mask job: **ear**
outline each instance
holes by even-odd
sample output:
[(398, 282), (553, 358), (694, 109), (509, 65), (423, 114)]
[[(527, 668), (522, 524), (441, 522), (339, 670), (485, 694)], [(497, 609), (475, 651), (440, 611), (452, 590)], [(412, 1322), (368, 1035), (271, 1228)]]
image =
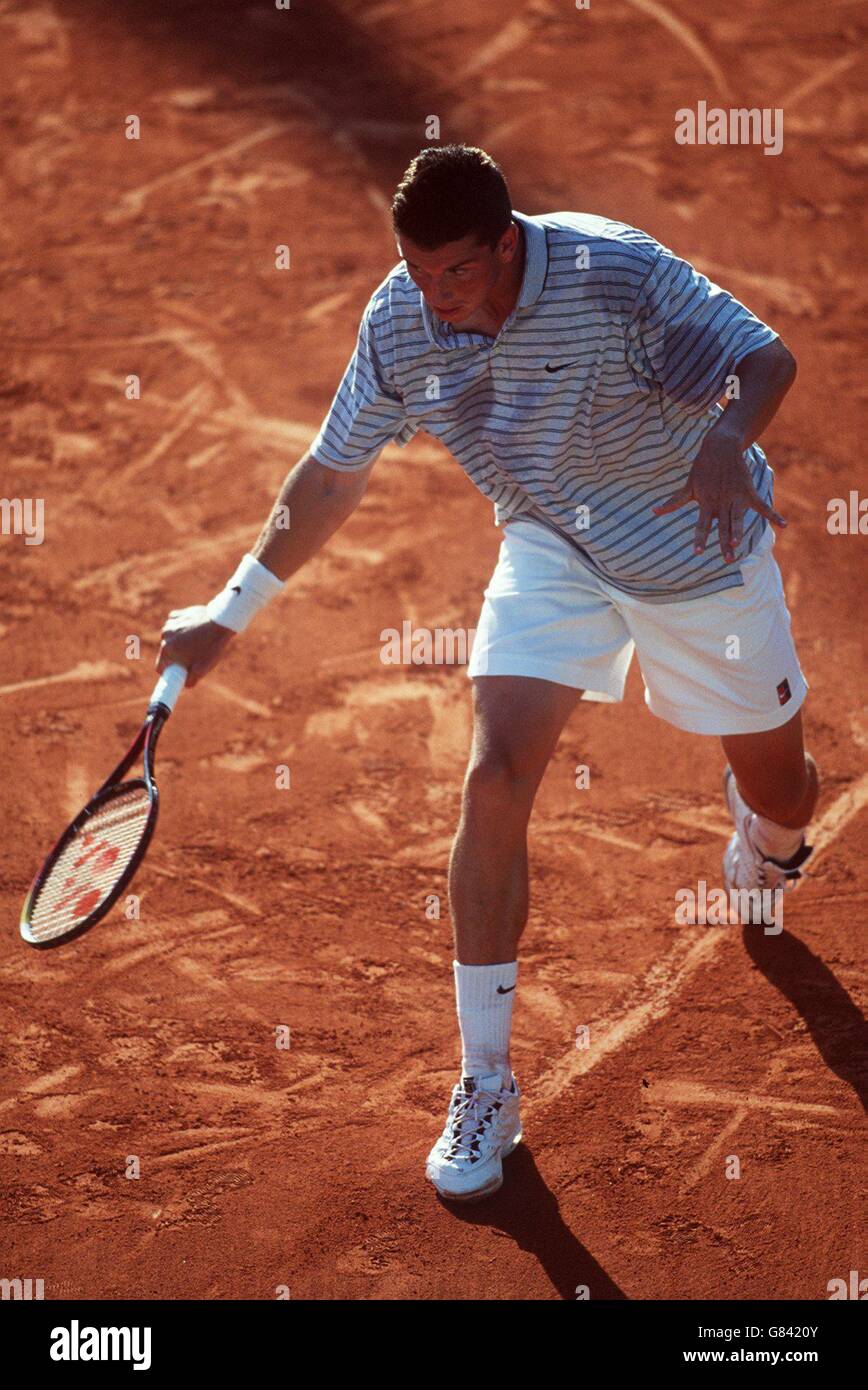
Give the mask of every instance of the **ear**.
[(511, 222), (509, 227), (504, 232), (498, 244), (498, 250), (502, 259), (507, 262), (513, 258), (516, 253), (518, 246), (519, 229), (515, 222)]

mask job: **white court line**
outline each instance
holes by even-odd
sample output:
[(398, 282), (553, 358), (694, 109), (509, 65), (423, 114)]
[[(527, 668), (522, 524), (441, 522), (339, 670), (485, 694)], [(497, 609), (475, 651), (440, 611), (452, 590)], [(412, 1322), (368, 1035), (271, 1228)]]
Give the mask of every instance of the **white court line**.
[[(633, 993), (641, 996), (642, 1003), (622, 1007), (592, 1021), (590, 1025), (591, 1047), (586, 1050), (575, 1050), (539, 1077), (527, 1101), (530, 1111), (562, 1094), (575, 1081), (665, 1016), (675, 995), (701, 968), (715, 959), (730, 938), (727, 928), (702, 928), (703, 935), (690, 937), (682, 934), (666, 956), (654, 964)], [(812, 827), (809, 838), (815, 847), (811, 865), (815, 862), (848, 824), (868, 803), (868, 774), (864, 774), (858, 782), (841, 794)]]
[(243, 696), (232, 688), (209, 677), (202, 687), (205, 691), (214, 694), (232, 704), (260, 718), (272, 719), (274, 711), (260, 702)]
[(0, 696), (17, 693), (21, 691), (70, 681), (75, 682), (89, 682), (104, 679), (116, 679), (121, 675), (126, 679), (129, 674), (115, 662), (99, 661), (97, 662), (80, 662), (74, 667), (66, 671), (52, 675), (35, 678), (0, 687)]
[(178, 872), (170, 870), (161, 866), (150, 859), (147, 864), (147, 871), (182, 884), (191, 884), (197, 886), (229, 903), (239, 909), (259, 917), (263, 915), (261, 910), (248, 898), (241, 897), (217, 886), (198, 876), (184, 871)]
[(693, 1168), (685, 1177), (679, 1187), (679, 1195), (685, 1195), (691, 1189), (696, 1186), (710, 1169), (715, 1160), (730, 1138), (735, 1135), (748, 1115), (748, 1108), (739, 1108), (707, 1148)]
[(153, 191), (177, 180), (185, 180), (191, 175), (220, 161), (248, 151), (254, 146), (273, 139), (289, 130), (291, 125), (287, 122), (279, 122), (266, 126), (219, 149), (175, 168), (146, 183), (125, 192), (116, 204), (104, 214), (104, 221), (111, 224), (141, 212), (146, 198)]
[(800, 1126), (812, 1115), (827, 1126), (830, 1118), (841, 1117), (846, 1121), (846, 1114), (832, 1106), (808, 1102), (799, 1102), (769, 1095), (768, 1091), (784, 1068), (783, 1052), (772, 1054), (758, 1093), (720, 1091), (693, 1081), (672, 1081), (654, 1084), (653, 1095), (658, 1103), (708, 1105), (715, 1108), (733, 1106), (735, 1112), (720, 1132), (716, 1135), (679, 1186), (679, 1195), (684, 1195), (698, 1184), (710, 1170), (725, 1146), (737, 1132), (752, 1110), (760, 1109), (780, 1121), (783, 1112), (793, 1112), (801, 1116)]
[(696, 32), (658, 0), (627, 0), (633, 7), (655, 19), (696, 56), (717, 83), (722, 95), (727, 97), (731, 95), (730, 88), (723, 70), (708, 46), (701, 40)]
[(784, 1098), (715, 1088), (691, 1081), (656, 1081), (648, 1095), (655, 1103), (706, 1106), (725, 1108), (738, 1108), (745, 1111), (757, 1109), (767, 1112), (782, 1112), (817, 1116), (846, 1117), (846, 1112), (834, 1106), (822, 1103), (795, 1101)]
[(854, 52), (829, 63), (824, 63), (820, 69), (789, 92), (775, 103), (785, 110), (788, 118), (797, 103), (802, 101), (806, 96), (811, 95), (821, 87), (835, 80), (858, 61), (859, 54)]
[(664, 958), (653, 965), (639, 986), (638, 992), (644, 996), (642, 1004), (626, 1007), (590, 1022), (591, 1047), (583, 1050), (577, 1049), (534, 1082), (531, 1108), (553, 1100), (578, 1079), (666, 1014), (673, 997), (700, 967), (714, 958), (724, 938), (722, 927), (716, 935), (706, 929), (703, 935), (692, 940), (683, 934)]
[(452, 76), (459, 83), (479, 73), (524, 44), (532, 31), (531, 23), (520, 15), (510, 20), (489, 42), (475, 52), (468, 62)]
[[(860, 780), (842, 793), (810, 830), (808, 838), (814, 846), (814, 854), (809, 862), (812, 870), (817, 860), (846, 825), (868, 802), (868, 774), (864, 774)], [(810, 876), (810, 872), (806, 867), (805, 876)]]
[(577, 821), (574, 827), (577, 835), (614, 845), (619, 848), (623, 848), (635, 853), (644, 853), (646, 847), (636, 842), (608, 831), (603, 830), (595, 826)]
[(125, 486), (142, 473), (150, 470), (154, 464), (164, 456), (201, 416), (200, 403), (204, 408), (209, 396), (209, 385), (200, 381), (173, 405), (172, 414), (175, 418), (169, 427), (161, 432), (160, 436), (146, 453), (133, 459), (126, 467), (111, 474), (109, 481), (112, 486)]

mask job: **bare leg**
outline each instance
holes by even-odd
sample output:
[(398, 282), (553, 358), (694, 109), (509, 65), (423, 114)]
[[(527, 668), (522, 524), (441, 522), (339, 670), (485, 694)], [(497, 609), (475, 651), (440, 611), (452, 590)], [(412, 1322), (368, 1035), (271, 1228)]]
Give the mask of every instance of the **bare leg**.
[(487, 965), (516, 960), (518, 942), (526, 922), (529, 896), (526, 831), (536, 791), (565, 723), (583, 692), (556, 683), (529, 677), (485, 676), (474, 679), (474, 729), (473, 744), (463, 790), (461, 815), (449, 865), (449, 894), (454, 927), (456, 959), (463, 965)]
[(797, 711), (791, 720), (779, 728), (759, 733), (723, 736), (722, 745), (742, 796), (752, 810), (781, 826), (797, 829), (807, 826), (813, 814), (818, 794), (818, 775), (814, 758), (804, 750), (801, 711)]

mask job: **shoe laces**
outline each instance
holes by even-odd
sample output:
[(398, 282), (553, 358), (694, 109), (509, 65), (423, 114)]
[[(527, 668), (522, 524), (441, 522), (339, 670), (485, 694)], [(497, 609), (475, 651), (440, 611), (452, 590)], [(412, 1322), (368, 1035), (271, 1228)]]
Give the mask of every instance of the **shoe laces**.
[(451, 1108), (448, 1127), (449, 1131), (449, 1145), (445, 1156), (451, 1159), (464, 1159), (475, 1163), (481, 1156), (480, 1147), (487, 1130), (495, 1123), (503, 1102), (495, 1092), (474, 1089), (457, 1092)]

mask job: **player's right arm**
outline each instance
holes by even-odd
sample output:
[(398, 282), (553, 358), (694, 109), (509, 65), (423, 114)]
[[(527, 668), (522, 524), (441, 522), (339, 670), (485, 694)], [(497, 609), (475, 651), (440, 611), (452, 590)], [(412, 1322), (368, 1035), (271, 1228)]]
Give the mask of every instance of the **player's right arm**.
[[(374, 459), (361, 467), (344, 472), (322, 464), (308, 450), (287, 475), (259, 537), (249, 553), (279, 581), (285, 581), (316, 553), (353, 512), (364, 496)], [(164, 625), (156, 665), (158, 672), (176, 661), (188, 669), (187, 687), (193, 686), (217, 663), (234, 635), (233, 630), (211, 619), (205, 605), (194, 605), (183, 609), (171, 611)]]
[(187, 686), (193, 685), (220, 659), (234, 632), (242, 632), (257, 610), (279, 592), (283, 583), (314, 555), (360, 504), (376, 457), (390, 441), (405, 442), (414, 428), (407, 420), (402, 394), (394, 379), (396, 352), (392, 334), (387, 279), (372, 297), (362, 317), (355, 349), (322, 426), (308, 451), (288, 475), (253, 549), (246, 554), (224, 590), (206, 605), (172, 611), (164, 627), (156, 664), (158, 670), (175, 661), (188, 669)]
[(352, 471), (339, 471), (320, 462), (308, 451), (288, 475), (251, 554), (281, 580), (286, 580), (313, 556), (354, 511), (363, 498), (375, 459)]

